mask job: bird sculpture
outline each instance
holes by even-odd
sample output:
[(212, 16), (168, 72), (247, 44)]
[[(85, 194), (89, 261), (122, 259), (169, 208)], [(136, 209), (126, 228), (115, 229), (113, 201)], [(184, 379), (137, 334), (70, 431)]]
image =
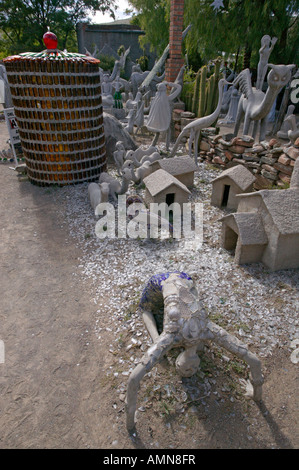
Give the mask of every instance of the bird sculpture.
[(185, 126), (182, 131), (179, 135), (170, 154), (171, 158), (175, 153), (182, 139), (190, 134), (189, 141), (189, 156), (192, 157), (192, 143), (193, 145), (195, 162), (197, 166), (198, 144), (201, 130), (212, 125), (217, 120), (221, 110), (223, 94), (224, 85), (227, 84), (232, 85), (224, 79), (220, 79), (218, 83), (218, 87), (219, 95), (218, 102), (217, 106), (215, 110), (212, 114), (196, 119)]

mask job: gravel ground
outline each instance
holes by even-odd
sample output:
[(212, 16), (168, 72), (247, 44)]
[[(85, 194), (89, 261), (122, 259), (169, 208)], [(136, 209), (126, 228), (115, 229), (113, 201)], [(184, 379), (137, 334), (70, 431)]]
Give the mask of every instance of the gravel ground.
[[(92, 389), (86, 380), (84, 411), (73, 432), (81, 431), (84, 444), (79, 444), (71, 432), (66, 434), (68, 447), (137, 448), (201, 449), (206, 448), (293, 448), (299, 445), (296, 391), (298, 378), (295, 349), (299, 336), (298, 322), (299, 300), (299, 270), (287, 270), (271, 273), (261, 264), (239, 266), (234, 264), (232, 254), (220, 247), (221, 224), (218, 220), (226, 213), (211, 205), (211, 180), (220, 173), (219, 168), (200, 162), (191, 196), (192, 202), (203, 203), (203, 243), (201, 247), (187, 246), (184, 240), (98, 239), (94, 231), (98, 219), (94, 214), (89, 202), (87, 184), (58, 188), (43, 188), (38, 200), (48, 198), (57, 214), (57, 220), (68, 247), (75, 246), (74, 253), (80, 254), (72, 274), (75, 284), (85, 291), (74, 300), (90, 298), (94, 307), (90, 316), (88, 307), (84, 314), (85, 328), (74, 330), (82, 339), (89, 369), (81, 369), (91, 374)], [(154, 274), (170, 270), (183, 270), (193, 277), (211, 319), (247, 344), (261, 359), (265, 376), (265, 401), (260, 407), (244, 398), (244, 390), (247, 384), (248, 367), (211, 343), (201, 358), (201, 368), (198, 374), (188, 379), (181, 379), (176, 372), (174, 365), (177, 352), (171, 352), (167, 357), (167, 366), (162, 362), (143, 378), (138, 396), (137, 428), (142, 441), (129, 440), (125, 428), (124, 402), (128, 376), (152, 342), (136, 310), (144, 284)], [(44, 436), (42, 440), (38, 438), (37, 427), (24, 429), (20, 447), (32, 446), (30, 439), (32, 432), (37, 446), (52, 447), (52, 440)], [(43, 329), (43, 333), (50, 343), (48, 348), (40, 351), (37, 360), (52, 360), (56, 338)], [(63, 293), (71, 306), (65, 313), (65, 327), (72, 322), (72, 303), (75, 294), (71, 291)], [(143, 195), (143, 190), (131, 185), (129, 193)], [(49, 224), (40, 232), (40, 237), (49, 236)], [(73, 370), (79, 363), (70, 368), (75, 385), (77, 374)], [(63, 361), (65, 345), (60, 352), (59, 360)], [(68, 423), (68, 414), (64, 414), (62, 423)], [(71, 389), (76, 400), (77, 385)], [(101, 371), (100, 382), (96, 372), (98, 367)], [(47, 407), (51, 412), (52, 394)], [(96, 349), (100, 362), (92, 354)], [(111, 165), (108, 172), (117, 174)], [(98, 406), (98, 389), (102, 400)], [(81, 427), (88, 419), (83, 434)], [(53, 376), (46, 377), (52, 383)], [(75, 422), (70, 414), (71, 425)], [(29, 195), (31, 187), (26, 186)]]
[[(94, 280), (96, 287), (94, 301), (99, 308), (104, 306), (110, 315), (112, 324), (129, 309), (132, 303), (139, 298), (142, 288), (152, 274), (170, 270), (181, 270), (190, 274), (196, 281), (209, 314), (214, 318), (219, 317), (225, 325), (236, 332), (246, 343), (255, 345), (261, 358), (269, 356), (277, 345), (289, 348), (291, 341), (299, 338), (298, 318), (299, 306), (298, 296), (299, 270), (289, 270), (270, 272), (261, 264), (237, 266), (233, 261), (233, 255), (220, 247), (221, 225), (219, 220), (226, 212), (210, 205), (211, 189), (211, 181), (220, 173), (217, 168), (201, 163), (196, 175), (191, 201), (203, 203), (203, 244), (199, 248), (191, 246), (183, 239), (179, 240), (170, 239), (166, 240), (98, 239), (95, 233), (95, 228), (98, 217), (94, 216), (89, 202), (86, 184), (62, 189), (55, 197), (67, 199), (67, 211), (65, 217), (69, 227), (70, 233), (84, 253), (79, 266), (84, 277)], [(130, 193), (143, 195), (143, 190), (130, 189)], [(95, 326), (96, 335), (102, 332), (99, 326)], [(107, 292), (110, 296), (107, 303)], [(112, 167), (109, 172), (114, 172)]]
[[(109, 333), (110, 342), (107, 346), (114, 360), (106, 371), (107, 379), (113, 381), (120, 404), (115, 403), (116, 422), (123, 407), (128, 376), (151, 343), (150, 339), (136, 309), (143, 287), (151, 275), (170, 270), (181, 270), (191, 275), (195, 281), (211, 319), (247, 344), (261, 359), (270, 358), (275, 350), (284, 349), (290, 357), (299, 343), (298, 315), (299, 309), (298, 291), (299, 283), (299, 270), (270, 272), (261, 264), (236, 266), (232, 254), (220, 247), (221, 225), (219, 220), (226, 212), (210, 205), (211, 182), (222, 170), (201, 162), (195, 176), (195, 182), (190, 200), (203, 203), (203, 242), (201, 247), (186, 245), (184, 240), (98, 239), (95, 233), (95, 226), (98, 218), (94, 216), (89, 202), (86, 184), (64, 189), (56, 193), (58, 207), (60, 199), (67, 200), (65, 218), (70, 233), (83, 253), (79, 266), (84, 280), (94, 282), (94, 301), (95, 306), (94, 335), (103, 342)], [(202, 389), (192, 380), (178, 381), (174, 367), (169, 378), (164, 379), (155, 367), (148, 375), (152, 380), (153, 387), (150, 397), (146, 396), (148, 385), (142, 385), (140, 394), (142, 403), (138, 410), (137, 415), (153, 407), (153, 398), (159, 393), (159, 400), (164, 397), (167, 409), (167, 399), (175, 397), (175, 411), (185, 413), (185, 404), (200, 400), (202, 406), (209, 408), (205, 399), (214, 393), (221, 402), (227, 400), (223, 397), (227, 392), (232, 403), (237, 397), (230, 386), (224, 385), (220, 391), (212, 392), (213, 379), (205, 377), (204, 372), (200, 373), (203, 380)], [(239, 397), (248, 384), (248, 367), (237, 361), (236, 369), (241, 369), (241, 378), (237, 376)], [(222, 365), (232, 360), (231, 355), (212, 346), (212, 359), (221, 355)], [(143, 191), (131, 185), (129, 193), (143, 196)], [(114, 168), (110, 165), (109, 172), (115, 174)], [(175, 358), (168, 358), (174, 365)], [(165, 410), (159, 414), (165, 416)]]

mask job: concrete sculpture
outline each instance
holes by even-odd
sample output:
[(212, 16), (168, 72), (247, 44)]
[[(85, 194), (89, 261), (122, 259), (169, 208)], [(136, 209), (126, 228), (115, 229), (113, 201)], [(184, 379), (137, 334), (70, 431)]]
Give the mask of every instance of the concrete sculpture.
[(277, 41), (276, 37), (271, 38), (269, 35), (264, 35), (261, 40), (261, 47), (259, 51), (260, 59), (258, 65), (257, 74), (256, 89), (262, 90), (264, 82), (268, 67), (268, 61), (271, 53)]
[(116, 142), (121, 141), (123, 144), (126, 150), (132, 149), (135, 150), (137, 149), (137, 145), (130, 135), (123, 127), (120, 121), (110, 114), (103, 112), (104, 121), (105, 143), (107, 160), (114, 162), (113, 153), (115, 149)]
[(280, 128), (278, 132), (277, 131), (277, 136), (281, 139), (288, 139), (288, 131), (291, 130), (295, 130), (291, 128), (291, 124), (287, 118), (292, 115), (293, 115), (295, 109), (295, 105), (291, 104), (293, 105), (289, 105), (284, 119)]
[(153, 172), (148, 176), (144, 178), (143, 182), (145, 185), (145, 193), (144, 200), (148, 207), (149, 207), (151, 203), (165, 203), (169, 206), (175, 203), (182, 205), (188, 202), (188, 199), (191, 193), (186, 186), (175, 177), (163, 169), (159, 169)]
[(88, 185), (88, 192), (90, 200), (91, 205), (94, 210), (96, 215), (96, 208), (99, 204), (104, 202), (108, 202), (109, 193), (110, 189), (109, 187), (109, 183), (105, 182), (104, 182), (100, 184), (93, 182)]
[(117, 179), (112, 177), (112, 176), (105, 172), (101, 173), (100, 177), (99, 178), (99, 183), (109, 183), (109, 194), (116, 203), (118, 197), (116, 196), (121, 195), (126, 193), (129, 187), (129, 185), (132, 180), (132, 175), (130, 170), (126, 168), (122, 170), (122, 183)]
[(217, 119), (221, 110), (222, 101), (223, 95), (223, 89), (224, 85), (229, 83), (224, 79), (220, 79), (218, 85), (219, 96), (218, 100), (218, 104), (215, 110), (212, 114), (196, 119), (190, 123), (186, 125), (182, 131), (179, 135), (171, 152), (170, 156), (174, 156), (175, 153), (182, 139), (190, 134), (189, 141), (189, 155), (191, 158), (192, 152), (192, 145), (193, 143), (195, 163), (197, 164), (198, 148), (198, 143), (200, 135), (201, 130), (212, 125)]
[(255, 139), (257, 132), (259, 122), (260, 124), (260, 131), (259, 140), (261, 141), (265, 140), (266, 134), (267, 118), (270, 111), (277, 96), (281, 90), (291, 79), (291, 71), (295, 65), (277, 65), (269, 64), (271, 70), (268, 76), (268, 87), (266, 93), (259, 90), (252, 86), (250, 73), (249, 69), (243, 70), (236, 78), (233, 83), (235, 87), (240, 89), (242, 95), (239, 101), (235, 127), (234, 130), (234, 136), (237, 136), (243, 118), (244, 116), (243, 135), (249, 135), (249, 129), (252, 122), (254, 123), (252, 135)]
[(4, 90), (4, 94), (2, 103), (4, 106), (4, 108), (9, 108), (13, 107), (12, 98), (11, 96), (10, 87), (8, 82), (6, 70), (4, 65), (0, 64), (0, 80), (4, 81), (3, 82)]
[(131, 159), (135, 160), (140, 161), (146, 156), (150, 156), (153, 153), (158, 151), (157, 147), (153, 146), (150, 146), (146, 148), (142, 147), (144, 146), (140, 146), (136, 149), (135, 149), (133, 154), (129, 152), (127, 152), (126, 157), (126, 159)]
[(177, 370), (183, 377), (189, 377), (197, 372), (200, 362), (197, 352), (202, 349), (206, 342), (212, 341), (234, 354), (249, 364), (251, 373), (251, 381), (253, 388), (253, 399), (257, 401), (261, 400), (263, 379), (260, 360), (248, 350), (247, 346), (222, 328), (209, 320), (193, 281), (188, 274), (181, 272), (168, 272), (153, 276), (144, 288), (139, 306), (145, 325), (152, 339), (153, 343), (129, 377), (126, 399), (127, 428), (130, 433), (135, 432), (135, 413), (139, 386), (142, 379), (163, 357), (171, 348), (183, 347), (184, 351), (179, 354), (176, 361)]
[(131, 160), (126, 160), (123, 166), (123, 171), (127, 170), (129, 171), (131, 176), (131, 180), (136, 184), (142, 185), (141, 184), (143, 183), (143, 179), (147, 176), (151, 174), (153, 170), (152, 165), (150, 161), (146, 161), (140, 166), (135, 170), (135, 166), (133, 161)]
[(234, 251), (234, 260), (236, 264), (262, 263), (272, 271), (283, 269), (299, 268), (299, 253), (298, 249), (299, 243), (299, 157), (295, 162), (289, 189), (281, 190), (262, 190), (236, 196), (239, 200), (237, 213), (225, 216), (221, 219), (222, 225), (222, 238), (221, 243), (223, 248)]
[(144, 155), (140, 160), (140, 162), (136, 157), (136, 155), (134, 151), (128, 151), (126, 154), (126, 161), (130, 160), (133, 162), (134, 166), (138, 168), (138, 167), (142, 166), (143, 163), (148, 162), (152, 163), (156, 161), (161, 159), (161, 156), (159, 152), (155, 150), (154, 152), (147, 154)]
[(296, 117), (294, 114), (290, 114), (290, 115), (286, 117), (285, 121), (289, 123), (291, 128), (292, 129), (289, 129), (287, 133), (288, 137), (289, 138), (291, 143), (294, 143), (299, 136), (299, 127), (297, 123)]
[(152, 163), (153, 172), (159, 169), (163, 169), (176, 178), (188, 187), (192, 187), (194, 183), (194, 174), (197, 169), (193, 159), (188, 156), (177, 156), (172, 158), (166, 158), (160, 159)]
[(231, 90), (231, 94), (228, 109), (228, 111), (226, 115), (223, 119), (219, 120), (219, 124), (228, 124), (235, 123), (237, 114), (239, 100), (241, 95), (240, 94), (237, 89), (233, 86), (232, 86), (228, 89)]
[[(161, 132), (169, 132), (171, 121), (171, 102), (174, 101), (181, 91), (181, 85), (177, 83), (165, 82), (161, 82), (157, 87), (157, 92), (151, 104), (147, 121), (145, 125), (149, 131), (155, 133), (155, 136), (153, 140), (151, 145), (155, 146), (157, 143)], [(167, 86), (175, 89), (167, 96)], [(167, 145), (169, 141), (167, 137)]]
[(121, 176), (121, 172), (123, 164), (125, 159), (126, 151), (122, 141), (117, 141), (115, 145), (116, 150), (113, 153), (114, 161), (116, 165), (119, 176)]
[(256, 179), (254, 175), (244, 166), (240, 164), (225, 170), (216, 178), (212, 182), (212, 189), (211, 204), (217, 207), (236, 210), (238, 205), (238, 198), (235, 197), (239, 194), (253, 192), (253, 185)]

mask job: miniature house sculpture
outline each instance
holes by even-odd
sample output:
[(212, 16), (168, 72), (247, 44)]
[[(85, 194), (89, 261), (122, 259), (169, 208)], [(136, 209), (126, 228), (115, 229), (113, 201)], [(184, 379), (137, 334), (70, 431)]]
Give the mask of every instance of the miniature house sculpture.
[(179, 156), (171, 158), (166, 158), (153, 162), (152, 166), (153, 172), (159, 169), (163, 169), (183, 183), (186, 187), (192, 187), (194, 183), (194, 173), (197, 169), (196, 165), (193, 159), (188, 156)]
[(149, 206), (150, 203), (165, 203), (170, 206), (173, 203), (178, 203), (181, 205), (188, 202), (188, 198), (190, 194), (188, 188), (175, 177), (171, 175), (163, 169), (159, 169), (148, 176), (143, 180), (145, 187), (145, 203)]
[(253, 191), (253, 185), (256, 179), (254, 175), (245, 167), (242, 165), (237, 165), (222, 172), (217, 178), (212, 181), (212, 189), (211, 204), (218, 207), (237, 210), (239, 200), (236, 196), (240, 194), (251, 192)]
[(272, 271), (283, 269), (299, 268), (299, 159), (296, 160), (289, 189), (283, 190), (262, 190), (236, 196), (239, 200), (238, 209), (236, 213), (228, 215), (220, 219), (222, 223), (222, 246), (228, 250), (235, 250), (235, 263), (242, 264), (261, 262)]

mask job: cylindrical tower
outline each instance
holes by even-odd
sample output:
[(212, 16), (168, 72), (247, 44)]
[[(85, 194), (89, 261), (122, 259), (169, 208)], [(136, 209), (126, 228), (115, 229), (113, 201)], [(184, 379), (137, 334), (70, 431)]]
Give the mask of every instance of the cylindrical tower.
[(26, 163), (28, 177), (31, 182), (42, 186), (55, 184), (64, 185), (96, 180), (101, 172), (106, 170), (106, 157), (101, 90), (99, 67), (99, 60), (80, 54), (64, 52), (57, 50), (57, 37), (49, 32), (44, 35), (44, 39), (47, 49), (39, 53), (25, 53), (8, 57), (3, 60), (6, 68), (10, 88), (23, 151)]

